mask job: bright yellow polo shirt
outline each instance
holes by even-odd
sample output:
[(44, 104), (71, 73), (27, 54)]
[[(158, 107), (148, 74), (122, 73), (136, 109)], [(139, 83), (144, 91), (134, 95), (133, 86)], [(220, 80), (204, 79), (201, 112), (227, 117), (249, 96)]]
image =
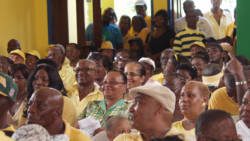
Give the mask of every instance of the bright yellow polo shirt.
[(143, 141), (141, 134), (138, 132), (139, 133), (134, 133), (122, 134), (118, 135), (114, 140), (115, 141)]
[(163, 84), (164, 78), (164, 77), (163, 73), (161, 73), (153, 75), (150, 79), (152, 79), (159, 82), (159, 83)]
[(234, 29), (236, 28), (235, 22), (234, 22), (229, 25), (228, 26), (226, 30), (226, 34), (225, 32), (226, 36), (231, 37), (233, 36)]
[(137, 38), (137, 37), (141, 39), (143, 42), (143, 44), (146, 44), (146, 40), (148, 33), (149, 35), (150, 29), (146, 27), (142, 29), (139, 33), (134, 31), (132, 27), (131, 28), (129, 31), (129, 36), (132, 38)]
[(226, 89), (226, 87), (221, 87), (223, 88), (220, 88), (216, 90), (212, 93), (210, 98), (209, 100), (208, 109), (217, 109), (225, 111), (229, 113), (233, 116), (235, 115), (239, 115), (239, 106), (232, 98), (228, 96)]
[(74, 128), (75, 127), (70, 126), (70, 124), (66, 122), (64, 122), (65, 124), (65, 131), (64, 135), (65, 134), (69, 137), (70, 141), (91, 141), (91, 139), (86, 135), (78, 129)]
[(5, 135), (5, 133), (1, 131), (0, 132), (0, 141), (14, 141), (14, 140)]
[(95, 88), (93, 92), (89, 93), (86, 97), (81, 100), (80, 101), (79, 94), (77, 86), (77, 84), (78, 83), (74, 84), (75, 89), (71, 96), (70, 97), (70, 98), (72, 102), (76, 108), (77, 114), (77, 116), (81, 114), (84, 109), (85, 109), (88, 104), (89, 103), (96, 100), (103, 100), (104, 98), (102, 93), (96, 85)]
[(76, 109), (74, 105), (70, 99), (71, 98), (69, 98), (65, 96), (63, 96), (64, 103), (63, 112), (63, 119), (72, 125), (74, 125), (75, 122), (77, 118), (77, 114)]
[(76, 82), (75, 73), (73, 69), (70, 65), (70, 61), (66, 58), (65, 58), (64, 62), (60, 71), (59, 70), (59, 74), (63, 82), (65, 88), (67, 92), (67, 95), (70, 96), (72, 92), (73, 87), (72, 83), (73, 84)]
[(16, 128), (20, 127), (23, 123), (22, 122), (23, 113), (26, 103), (26, 101), (23, 101), (20, 105), (18, 109), (14, 115), (12, 117), (14, 127)]
[(144, 19), (146, 23), (148, 28), (151, 29), (151, 17), (149, 16), (145, 16)]
[(195, 130), (195, 128), (191, 129), (192, 130), (187, 130), (184, 128), (182, 122), (184, 121), (178, 121), (173, 123), (171, 128), (169, 132), (168, 131), (168, 135), (183, 135), (184, 139), (184, 141), (196, 141)]
[[(143, 141), (143, 139), (139, 131), (134, 131), (136, 132), (133, 132), (125, 134), (121, 134), (116, 137), (113, 141)], [(168, 136), (168, 134), (164, 135), (167, 136)]]

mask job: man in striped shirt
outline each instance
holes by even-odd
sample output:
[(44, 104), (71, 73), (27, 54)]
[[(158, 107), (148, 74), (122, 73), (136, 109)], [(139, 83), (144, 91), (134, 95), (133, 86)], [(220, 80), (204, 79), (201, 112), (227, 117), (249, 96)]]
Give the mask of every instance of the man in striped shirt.
[(186, 15), (187, 27), (183, 30), (176, 34), (174, 42), (173, 51), (174, 49), (175, 54), (182, 54), (183, 56), (190, 57), (191, 55), (190, 46), (191, 48), (192, 43), (196, 42), (197, 41), (202, 41), (205, 37), (205, 35), (201, 32), (198, 30), (197, 26), (198, 18), (199, 20), (198, 14), (196, 10), (191, 10), (186, 13)]

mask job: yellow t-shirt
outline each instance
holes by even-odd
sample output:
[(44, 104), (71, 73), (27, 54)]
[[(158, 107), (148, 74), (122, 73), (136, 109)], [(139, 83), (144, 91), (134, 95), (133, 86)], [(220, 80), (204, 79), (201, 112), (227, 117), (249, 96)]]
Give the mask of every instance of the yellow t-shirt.
[[(130, 132), (132, 133), (121, 134), (116, 137), (113, 141), (143, 141), (143, 139), (139, 131), (135, 130), (135, 131)], [(167, 134), (164, 136), (168, 136), (168, 132)]]
[(5, 135), (5, 133), (1, 131), (0, 132), (0, 141), (14, 141), (14, 140)]
[(159, 83), (163, 84), (164, 78), (164, 77), (163, 73), (161, 73), (153, 75), (150, 79), (152, 79), (159, 82)]
[(129, 44), (129, 40), (132, 39), (131, 35), (129, 34), (129, 30), (128, 32), (123, 38), (123, 48), (129, 50), (130, 48)]
[(64, 96), (63, 97), (64, 102), (63, 113), (63, 119), (65, 120), (72, 125), (74, 125), (75, 122), (77, 118), (77, 114), (76, 109), (74, 105), (70, 99), (68, 97)]
[(143, 44), (146, 44), (146, 40), (147, 36), (148, 35), (150, 31), (149, 28), (146, 27), (142, 29), (139, 33), (135, 32), (131, 26), (131, 29), (129, 31), (129, 36), (132, 38), (136, 38), (136, 37), (140, 38), (143, 42)]
[(143, 141), (143, 140), (140, 134), (138, 133), (130, 133), (128, 134), (121, 134), (117, 136), (114, 140), (115, 141)]
[(13, 126), (16, 128), (20, 127), (23, 123), (22, 122), (23, 113), (26, 103), (26, 101), (23, 101), (20, 105), (18, 109), (14, 115), (12, 116)]
[(64, 62), (60, 71), (59, 70), (59, 74), (63, 82), (65, 88), (67, 92), (68, 97), (69, 96), (71, 95), (73, 90), (73, 85), (71, 84), (74, 84), (76, 82), (75, 73), (73, 69), (70, 65), (70, 61), (66, 58), (65, 58)]
[(232, 38), (234, 30), (235, 26), (236, 28), (235, 22), (234, 22), (229, 25), (228, 26), (226, 30), (226, 34), (225, 32), (226, 36), (227, 36)]
[(89, 137), (82, 132), (78, 129), (74, 128), (75, 127), (70, 126), (70, 124), (66, 122), (64, 122), (65, 124), (65, 131), (64, 135), (65, 134), (69, 137), (70, 141), (91, 141), (90, 137)]
[(220, 88), (216, 90), (212, 93), (210, 98), (209, 100), (208, 109), (217, 109), (225, 111), (229, 113), (233, 116), (235, 115), (239, 115), (239, 106), (232, 98), (228, 96), (226, 89), (226, 87), (221, 87), (223, 88)]
[(168, 135), (183, 135), (184, 139), (184, 141), (196, 141), (195, 130), (195, 128), (194, 128), (190, 130), (186, 130), (183, 126), (182, 121), (178, 121), (173, 123), (171, 128), (169, 132), (168, 131)]
[(148, 29), (151, 29), (151, 17), (149, 16), (145, 16), (144, 19), (147, 25)]
[(80, 100), (78, 91), (77, 84), (75, 84), (75, 88), (74, 92), (70, 97), (70, 98), (72, 102), (76, 108), (77, 114), (78, 117), (86, 107), (88, 104), (89, 103), (96, 100), (103, 100), (104, 98), (102, 93), (96, 85), (95, 88), (93, 92), (89, 93), (86, 97), (81, 100)]

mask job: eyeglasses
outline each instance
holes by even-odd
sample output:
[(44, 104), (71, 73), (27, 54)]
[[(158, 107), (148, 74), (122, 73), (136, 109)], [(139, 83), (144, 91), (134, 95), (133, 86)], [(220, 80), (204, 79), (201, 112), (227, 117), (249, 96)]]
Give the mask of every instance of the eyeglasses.
[(85, 67), (87, 68), (76, 68), (75, 71), (76, 73), (81, 71), (82, 72), (91, 72), (97, 70), (94, 68), (89, 68)]
[(125, 82), (121, 82), (113, 81), (103, 81), (103, 85), (112, 85), (125, 84)]

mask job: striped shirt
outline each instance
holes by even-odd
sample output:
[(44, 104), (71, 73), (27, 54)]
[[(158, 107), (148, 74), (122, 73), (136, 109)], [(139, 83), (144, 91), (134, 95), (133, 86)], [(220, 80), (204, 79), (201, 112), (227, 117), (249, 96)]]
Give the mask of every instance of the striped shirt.
[(176, 54), (182, 54), (184, 56), (189, 57), (191, 56), (190, 47), (194, 42), (198, 41), (202, 41), (205, 37), (203, 33), (198, 30), (194, 30), (189, 28), (185, 28), (185, 29), (181, 31), (177, 34), (176, 35), (175, 37), (173, 49)]

